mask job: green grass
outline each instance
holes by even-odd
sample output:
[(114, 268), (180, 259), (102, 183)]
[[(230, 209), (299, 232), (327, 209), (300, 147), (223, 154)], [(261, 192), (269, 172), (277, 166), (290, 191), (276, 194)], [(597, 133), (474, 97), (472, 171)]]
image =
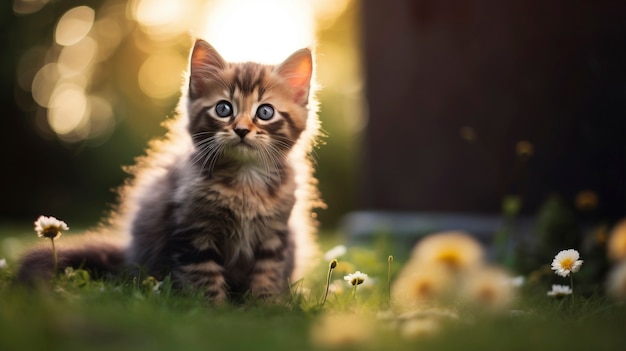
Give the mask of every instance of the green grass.
[[(626, 350), (626, 307), (599, 294), (587, 297), (577, 295), (560, 300), (548, 298), (543, 289), (525, 288), (512, 307), (516, 312), (493, 315), (452, 305), (459, 318), (443, 318), (438, 332), (416, 338), (406, 338), (402, 334), (399, 320), (376, 317), (386, 304), (386, 253), (364, 248), (350, 249), (345, 261), (344, 270), (360, 270), (377, 279), (377, 284), (369, 288), (359, 287), (355, 301), (348, 292), (330, 296), (325, 306), (320, 307), (326, 275), (326, 264), (320, 265), (303, 284), (312, 288), (311, 293), (295, 293), (276, 304), (253, 301), (238, 305), (212, 306), (197, 296), (180, 294), (171, 290), (166, 281), (156, 293), (140, 281), (93, 281), (79, 273), (71, 277), (62, 276), (51, 287), (26, 291), (12, 282), (16, 266), (14, 258), (9, 258), (8, 266), (0, 271), (0, 350), (131, 350), (135, 351), (148, 350), (313, 350), (323, 348), (312, 340), (311, 331), (325, 313), (359, 313), (359, 317), (374, 324), (373, 331), (362, 337), (367, 343), (338, 347), (344, 349), (377, 350)], [(19, 247), (15, 241), (7, 240), (5, 234), (0, 252), (6, 255), (6, 246)], [(338, 270), (333, 277), (341, 279), (344, 273)], [(394, 272), (402, 265), (397, 262)], [(351, 328), (357, 326), (337, 326)]]

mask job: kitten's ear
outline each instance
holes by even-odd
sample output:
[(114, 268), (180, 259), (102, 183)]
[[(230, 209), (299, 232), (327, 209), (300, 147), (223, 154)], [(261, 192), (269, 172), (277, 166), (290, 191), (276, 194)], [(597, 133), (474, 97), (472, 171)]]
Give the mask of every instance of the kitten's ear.
[(310, 49), (301, 49), (294, 53), (276, 68), (276, 73), (283, 78), (288, 85), (294, 92), (294, 101), (301, 105), (307, 105), (310, 87), (313, 68), (312, 55)]
[(190, 78), (189, 82), (190, 94), (192, 97), (197, 96), (203, 93), (204, 80), (211, 77), (216, 71), (220, 71), (226, 67), (226, 62), (210, 44), (201, 39), (197, 39), (192, 51), (190, 61)]

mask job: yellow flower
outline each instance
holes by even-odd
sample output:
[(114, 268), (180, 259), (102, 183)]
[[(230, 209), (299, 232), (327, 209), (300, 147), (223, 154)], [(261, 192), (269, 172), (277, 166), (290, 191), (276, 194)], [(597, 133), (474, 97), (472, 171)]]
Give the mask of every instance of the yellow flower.
[(372, 341), (375, 330), (371, 317), (369, 318), (355, 314), (341, 314), (327, 314), (322, 316), (317, 322), (313, 324), (311, 331), (311, 337), (313, 342), (319, 346), (328, 347), (334, 347), (358, 345), (362, 345)]
[(609, 258), (616, 261), (626, 259), (626, 219), (620, 222), (616, 225), (612, 231), (609, 239), (607, 244), (608, 254)]
[(424, 318), (422, 319), (413, 319), (405, 322), (402, 326), (401, 331), (403, 336), (409, 338), (418, 338), (434, 334), (439, 331), (441, 327), (440, 322), (432, 318)]
[(465, 299), (470, 302), (490, 309), (491, 311), (501, 310), (509, 306), (514, 298), (515, 288), (512, 282), (512, 278), (510, 274), (501, 268), (492, 266), (490, 267), (481, 267), (469, 273), (465, 278), (462, 291)]
[(154, 292), (159, 292), (160, 288), (163, 283), (162, 281), (158, 281), (157, 279), (152, 276), (148, 276), (147, 278), (142, 281), (142, 286), (146, 287)]
[(607, 282), (607, 292), (612, 296), (617, 299), (622, 300), (626, 300), (626, 260), (613, 268), (609, 274)]
[(563, 277), (567, 277), (571, 273), (577, 272), (580, 268), (583, 262), (582, 260), (579, 260), (580, 256), (577, 250), (571, 249), (560, 251), (555, 257), (551, 265), (552, 270), (554, 270), (555, 274), (559, 275)]
[(39, 237), (44, 237), (52, 239), (55, 239), (61, 236), (62, 231), (70, 230), (65, 222), (61, 221), (56, 218), (52, 216), (48, 217), (41, 215), (34, 223), (34, 229)]
[(414, 265), (410, 263), (405, 266), (392, 286), (391, 293), (393, 302), (405, 306), (416, 306), (431, 301), (439, 299), (447, 295), (452, 285), (452, 278), (448, 269), (440, 265), (435, 264), (425, 265)]
[(420, 241), (413, 250), (412, 259), (416, 260), (415, 264), (441, 264), (450, 270), (457, 272), (474, 266), (482, 262), (484, 254), (483, 248), (479, 242), (467, 233), (459, 231), (448, 231), (429, 235)]

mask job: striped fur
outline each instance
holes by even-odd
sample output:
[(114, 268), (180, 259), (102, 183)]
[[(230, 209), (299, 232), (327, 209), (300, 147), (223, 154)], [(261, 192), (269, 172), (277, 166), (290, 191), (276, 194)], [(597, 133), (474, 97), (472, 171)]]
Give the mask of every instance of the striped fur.
[[(297, 51), (280, 65), (272, 66), (250, 63), (228, 63), (206, 42), (197, 40), (192, 51), (188, 79), (179, 108), (179, 117), (169, 123), (170, 131), (164, 140), (153, 142), (147, 153), (130, 171), (134, 176), (121, 191), (120, 208), (113, 222), (117, 231), (130, 233), (130, 243), (124, 249), (126, 266), (139, 268), (160, 280), (169, 274), (177, 285), (201, 289), (210, 300), (222, 301), (249, 292), (258, 297), (276, 296), (287, 288), (289, 279), (297, 279), (309, 254), (314, 252), (312, 208), (319, 203), (309, 155), (318, 131), (315, 102), (311, 96), (312, 56), (308, 49)], [(256, 115), (262, 105), (270, 106), (275, 113), (271, 119), (265, 120)], [(232, 107), (232, 115), (220, 116), (218, 105), (225, 102)]]

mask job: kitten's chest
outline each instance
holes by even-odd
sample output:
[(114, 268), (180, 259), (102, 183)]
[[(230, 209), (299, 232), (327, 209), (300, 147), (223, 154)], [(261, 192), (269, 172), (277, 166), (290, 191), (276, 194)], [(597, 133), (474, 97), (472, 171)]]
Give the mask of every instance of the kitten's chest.
[(201, 250), (216, 245), (228, 264), (243, 267), (247, 266), (260, 248), (270, 246), (273, 250), (283, 244), (280, 238), (285, 236), (288, 231), (288, 223), (291, 211), (295, 201), (295, 180), (286, 177), (280, 182), (269, 182), (263, 178), (263, 174), (218, 174), (211, 179), (189, 184), (194, 189), (188, 189), (184, 199), (185, 207), (182, 222), (192, 223), (205, 229), (202, 235), (198, 235), (193, 238), (194, 247)]
[(244, 224), (258, 217), (273, 217), (290, 212), (295, 200), (295, 181), (287, 174), (282, 177), (271, 177), (263, 172), (256, 169), (242, 169), (235, 173), (216, 174), (214, 178), (205, 182), (202, 186), (205, 191), (205, 199), (209, 202), (230, 209)]

